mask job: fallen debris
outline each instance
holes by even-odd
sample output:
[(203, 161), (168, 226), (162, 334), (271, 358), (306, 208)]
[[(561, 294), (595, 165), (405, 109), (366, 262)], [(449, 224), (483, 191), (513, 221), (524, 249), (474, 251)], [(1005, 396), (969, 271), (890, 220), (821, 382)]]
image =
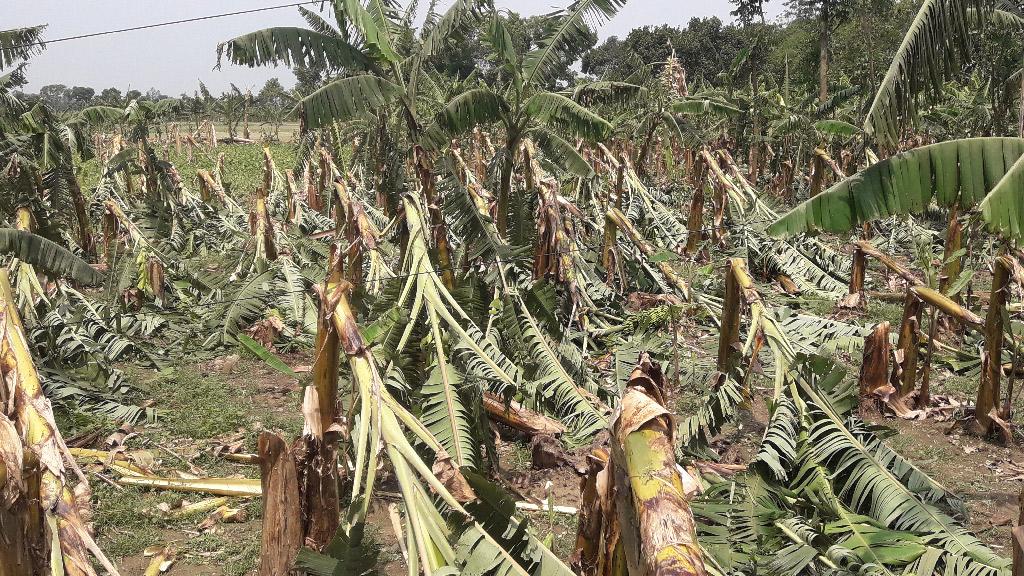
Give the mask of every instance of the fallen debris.
[(201, 493), (225, 496), (258, 496), (262, 494), (260, 480), (243, 478), (211, 478), (189, 479), (176, 479), (147, 476), (124, 476), (118, 482), (123, 485), (146, 487), (154, 489)]

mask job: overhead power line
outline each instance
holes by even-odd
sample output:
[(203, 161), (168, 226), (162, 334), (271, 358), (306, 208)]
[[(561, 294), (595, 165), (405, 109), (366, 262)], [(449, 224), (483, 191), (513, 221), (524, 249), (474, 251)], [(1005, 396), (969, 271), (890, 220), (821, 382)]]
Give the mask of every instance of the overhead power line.
[(268, 11), (322, 3), (324, 0), (311, 0), (307, 1), (251, 9), (232, 12), (215, 14), (178, 20), (161, 22), (119, 29), (90, 33), (47, 40), (42, 40), (12, 47), (16, 49), (37, 46), (44, 47), (50, 44), (110, 35), (190, 23), (222, 18), (263, 12)]

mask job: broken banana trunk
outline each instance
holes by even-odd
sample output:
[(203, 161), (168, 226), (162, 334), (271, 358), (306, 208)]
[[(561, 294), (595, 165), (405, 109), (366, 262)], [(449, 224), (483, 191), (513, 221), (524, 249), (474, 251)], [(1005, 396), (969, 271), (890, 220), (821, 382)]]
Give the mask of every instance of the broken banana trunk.
[(743, 355), (740, 344), (740, 324), (742, 310), (760, 302), (760, 298), (752, 279), (747, 271), (745, 260), (741, 258), (732, 258), (729, 262), (725, 280), (725, 297), (723, 303), (717, 365), (718, 371), (724, 374), (730, 374), (737, 366)]
[(644, 352), (630, 378), (612, 429), (610, 458), (606, 462), (602, 451), (596, 451), (591, 455), (590, 474), (583, 481), (582, 507), (578, 539), (577, 562), (583, 574), (590, 576), (607, 576), (625, 574), (644, 576), (704, 576), (706, 572), (689, 501), (697, 482), (676, 463), (673, 445), (673, 421), (664, 404), (665, 381), (661, 368)]
[(885, 395), (886, 389), (893, 391), (888, 381), (889, 371), (889, 358), (891, 354), (890, 327), (889, 322), (880, 322), (873, 330), (871, 335), (865, 338), (864, 345), (863, 360), (859, 380), (859, 404), (861, 413), (877, 412), (879, 401)]
[(267, 205), (267, 196), (269, 189), (263, 188), (257, 190), (252, 210), (249, 217), (250, 231), (255, 241), (257, 259), (273, 261), (278, 257), (273, 223), (270, 217)]
[(560, 422), (525, 407), (514, 400), (506, 401), (496, 394), (489, 392), (484, 392), (482, 400), (484, 408), (491, 420), (503, 424), (528, 437), (543, 435), (558, 436), (565, 433), (566, 427)]
[[(615, 208), (610, 208), (606, 215), (609, 219), (613, 220), (619, 229), (623, 231), (634, 245), (648, 258), (652, 258), (655, 254), (655, 249), (649, 244), (629, 221), (627, 217), (619, 210)], [(686, 282), (671, 266), (667, 261), (657, 261), (656, 265), (667, 282), (679, 291), (684, 301), (691, 301), (690, 288)]]
[(977, 397), (975, 417), (971, 426), (974, 432), (980, 434), (989, 434), (993, 429), (993, 411), (998, 411), (1002, 368), (1001, 358), (1004, 341), (1004, 321), (1003, 317), (1014, 263), (1004, 255), (995, 260), (988, 312), (984, 327), (985, 348), (982, 360), (982, 376)]
[(433, 163), (427, 152), (418, 146), (414, 150), (415, 171), (421, 187), (430, 220), (430, 227), (432, 240), (437, 252), (440, 274), (445, 286), (449, 290), (453, 290), (455, 285), (454, 269), (448, 237), (447, 227), (440, 209), (442, 201), (439, 197), (436, 182), (437, 177), (433, 169)]
[(296, 457), (306, 540), (320, 548), (329, 543), (338, 529), (340, 512), (340, 497), (338, 489), (337, 442), (338, 435), (336, 423), (338, 415), (337, 402), (338, 371), (340, 360), (340, 339), (333, 320), (334, 312), (346, 288), (340, 264), (342, 256), (336, 250), (332, 254), (329, 275), (322, 293), (316, 345), (316, 361), (313, 367), (313, 385), (307, 387), (302, 409), (305, 421), (303, 437), (295, 443), (300, 446)]
[(289, 574), (304, 538), (298, 477), (294, 458), (288, 445), (280, 436), (265, 430), (259, 437), (258, 446), (261, 474), (261, 487), (263, 495), (263, 523), (265, 527), (262, 533), (259, 576), (285, 576)]
[[(0, 371), (4, 377), (0, 385), (0, 461), (3, 465), (0, 488), (0, 576), (17, 576), (50, 572), (72, 576), (92, 576), (96, 574), (89, 556), (94, 558), (112, 575), (119, 573), (94, 542), (82, 514), (88, 514), (90, 497), (88, 484), (71, 457), (66, 457), (63, 440), (55, 422), (50, 404), (44, 395), (18, 312), (6, 270), (0, 270)], [(80, 481), (73, 489), (68, 478), (68, 471), (76, 473)]]
[[(617, 229), (614, 221), (606, 217), (602, 250), (602, 265), (606, 271), (607, 281), (610, 286), (614, 280), (615, 264), (615, 252)], [(615, 162), (614, 166), (616, 170), (615, 186), (607, 204), (621, 211), (623, 206), (624, 184), (624, 160), (616, 163), (614, 157), (609, 156), (609, 162)]]
[(303, 434), (289, 447), (281, 437), (271, 433), (264, 433), (259, 440), (261, 479), (255, 489), (264, 496), (264, 518), (259, 576), (284, 576), (290, 573), (292, 562), (303, 543), (320, 550), (330, 543), (340, 524), (340, 508), (338, 449), (339, 435), (337, 385), (341, 349), (338, 330), (334, 321), (335, 309), (343, 299), (347, 284), (342, 278), (341, 255), (335, 247), (332, 251), (327, 280), (322, 288), (312, 385), (306, 387), (302, 405), (304, 421)]

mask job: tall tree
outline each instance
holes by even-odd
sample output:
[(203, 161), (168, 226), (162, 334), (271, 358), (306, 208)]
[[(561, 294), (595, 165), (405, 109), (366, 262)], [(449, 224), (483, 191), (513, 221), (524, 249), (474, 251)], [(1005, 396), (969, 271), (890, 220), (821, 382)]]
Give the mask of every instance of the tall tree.
[(733, 16), (743, 25), (749, 25), (757, 21), (763, 24), (765, 23), (764, 4), (764, 0), (729, 0), (736, 7), (729, 13)]
[(818, 94), (819, 100), (822, 104), (827, 101), (829, 92), (828, 88), (831, 44), (834, 31), (850, 16), (853, 0), (789, 0), (789, 6), (798, 18), (814, 19), (817, 23), (818, 45)]
[(101, 104), (111, 106), (118, 106), (124, 104), (124, 97), (121, 90), (113, 87), (102, 89), (97, 97), (98, 103)]

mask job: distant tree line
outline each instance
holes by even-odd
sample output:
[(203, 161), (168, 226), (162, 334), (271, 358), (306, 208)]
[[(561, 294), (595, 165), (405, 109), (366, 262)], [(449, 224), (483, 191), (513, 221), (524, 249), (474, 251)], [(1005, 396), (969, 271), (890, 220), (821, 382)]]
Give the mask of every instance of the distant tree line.
[[(733, 0), (732, 23), (716, 17), (691, 18), (685, 25), (646, 26), (633, 29), (624, 37), (612, 36), (600, 43), (594, 31), (563, 58), (561, 73), (547, 79), (547, 89), (564, 89), (592, 79), (632, 81), (637, 70), (656, 70), (674, 54), (692, 86), (734, 89), (737, 79), (729, 70), (742, 60), (745, 83), (785, 86), (794, 94), (816, 93), (823, 102), (830, 93), (854, 88), (869, 95), (882, 76), (920, 4), (919, 0), (774, 0), (785, 8), (782, 17), (769, 22), (764, 16), (765, 0)], [(288, 119), (297, 99), (310, 94), (329, 81), (350, 74), (346, 70), (299, 66), (294, 69), (295, 85), (289, 90), (275, 77), (255, 93), (235, 87), (215, 96), (203, 85), (191, 94), (180, 94), (179, 114), (184, 121), (215, 117), (227, 123), (233, 137), (248, 118), (276, 129)], [(460, 82), (496, 85), (504, 72), (485, 43), (486, 21), (460, 41), (433, 57), (429, 65)], [(122, 106), (134, 99), (157, 101), (168, 97), (156, 89), (123, 91), (113, 87), (98, 91), (87, 86), (44, 85), (37, 94), (20, 94), (28, 104), (42, 99), (54, 110), (71, 111), (94, 105)], [(547, 32), (543, 16), (525, 17), (509, 10), (500, 14), (519, 55), (535, 48)], [(983, 49), (990, 57), (975, 60), (982, 77), (1001, 77), (1000, 68), (1019, 67), (1020, 58), (1012, 38), (990, 37)], [(994, 110), (1009, 113), (1010, 92), (992, 84), (988, 96)]]

